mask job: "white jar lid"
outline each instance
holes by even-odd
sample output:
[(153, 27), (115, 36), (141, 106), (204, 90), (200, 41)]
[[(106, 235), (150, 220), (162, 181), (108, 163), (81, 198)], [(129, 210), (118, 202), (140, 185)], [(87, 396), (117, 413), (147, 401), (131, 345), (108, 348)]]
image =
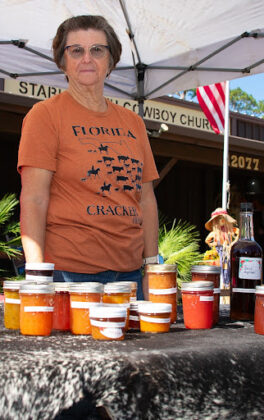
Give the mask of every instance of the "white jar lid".
[(72, 282), (70, 283), (69, 292), (72, 293), (103, 293), (104, 287), (103, 289), (103, 284), (102, 284), (98, 282)]
[(149, 303), (150, 301), (143, 300), (139, 300), (137, 301), (131, 301), (130, 304), (130, 309), (133, 310), (138, 310), (138, 305), (140, 304)]
[(214, 289), (214, 283), (210, 281), (191, 281), (189, 282), (182, 282), (181, 285), (181, 290), (184, 291), (209, 291)]
[(99, 305), (101, 306), (95, 306), (90, 308), (90, 312), (89, 314), (90, 318), (125, 318), (127, 315), (127, 309), (124, 307), (112, 305), (110, 306)]
[(113, 284), (124, 285), (122, 284), (126, 285), (129, 285), (131, 289), (132, 290), (137, 289), (137, 282), (129, 281), (119, 281), (121, 282), (116, 282), (106, 283), (109, 284)]
[(54, 282), (52, 283), (53, 285), (56, 293), (57, 292), (62, 292), (60, 291), (65, 292), (63, 291), (68, 292), (69, 292), (70, 285), (73, 283), (69, 282)]
[(53, 276), (43, 276), (27, 274), (26, 273), (25, 280), (28, 281), (36, 283), (49, 283), (53, 282)]
[(107, 293), (131, 293), (131, 285), (126, 283), (126, 284), (119, 282), (115, 282), (111, 283), (108, 283), (104, 285), (104, 292)]
[(10, 280), (6, 280), (8, 281), (4, 281), (3, 285), (3, 289), (10, 290), (19, 290), (20, 288), (21, 283), (20, 281)]
[(146, 272), (151, 273), (169, 273), (173, 272), (177, 273), (177, 264), (148, 264), (146, 267)]
[(52, 283), (46, 284), (29, 283), (25, 283), (21, 285), (20, 289), (20, 293), (25, 294), (54, 294), (54, 287)]
[(30, 263), (26, 263), (25, 265), (25, 269), (32, 270), (54, 270), (54, 265), (53, 263), (43, 262), (42, 263), (36, 262), (32, 262)]
[(194, 273), (216, 274), (220, 274), (221, 270), (221, 268), (220, 266), (206, 265), (193, 265), (191, 268), (191, 272)]
[(162, 313), (171, 313), (172, 309), (172, 305), (171, 304), (163, 303), (155, 303), (150, 302), (146, 303), (142, 303), (138, 305), (138, 309), (139, 313), (147, 313), (151, 314)]

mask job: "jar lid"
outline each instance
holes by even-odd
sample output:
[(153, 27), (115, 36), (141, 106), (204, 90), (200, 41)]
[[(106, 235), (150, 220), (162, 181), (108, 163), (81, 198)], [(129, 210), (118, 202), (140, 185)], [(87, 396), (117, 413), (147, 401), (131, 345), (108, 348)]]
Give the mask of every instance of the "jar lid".
[(163, 303), (156, 303), (149, 302), (145, 303), (142, 303), (138, 305), (138, 311), (141, 313), (153, 313), (151, 314), (160, 313), (171, 313), (172, 309), (172, 305), (171, 304)]
[(69, 288), (69, 292), (76, 293), (103, 293), (103, 284), (98, 282), (71, 282)]
[(181, 290), (184, 291), (204, 291), (213, 290), (214, 288), (214, 283), (210, 281), (192, 281), (188, 282), (182, 282), (181, 285)]
[(131, 285), (127, 283), (115, 282), (111, 283), (106, 283), (104, 286), (104, 292), (107, 293), (130, 293), (131, 291)]
[(145, 269), (146, 269), (146, 272), (157, 273), (175, 272), (177, 273), (177, 264), (148, 264)]
[(3, 289), (12, 290), (19, 290), (21, 285), (21, 281), (11, 280), (6, 280), (8, 281), (4, 281), (3, 285)]
[(132, 291), (132, 289), (137, 289), (137, 282), (129, 281), (121, 281), (119, 282), (111, 282), (111, 284), (119, 284), (119, 285), (121, 284), (130, 285)]
[(33, 282), (36, 283), (52, 283), (53, 281), (53, 276), (43, 276), (28, 274), (26, 274), (25, 279), (27, 281)]
[(125, 318), (127, 315), (127, 309), (124, 307), (112, 305), (110, 306), (106, 306), (100, 305), (98, 306), (91, 306), (89, 314), (90, 318), (121, 318), (119, 317)]
[(206, 265), (193, 265), (191, 268), (191, 272), (194, 273), (201, 273), (216, 274), (220, 274), (221, 270), (221, 268), (220, 266)]
[(70, 285), (73, 283), (70, 282), (55, 282), (51, 283), (53, 284), (55, 291), (55, 292), (66, 291), (64, 292), (69, 292)]
[(38, 262), (32, 262), (30, 263), (26, 263), (25, 265), (25, 269), (34, 270), (54, 270), (54, 265), (53, 263), (43, 262), (42, 263)]
[(256, 288), (256, 294), (264, 294), (264, 285), (257, 285)]
[(54, 294), (54, 287), (52, 283), (46, 284), (29, 283), (25, 283), (21, 285), (20, 289), (20, 293), (29, 294)]
[(130, 302), (130, 310), (138, 310), (138, 305), (141, 304), (148, 303), (151, 301), (139, 300), (138, 301), (134, 301)]

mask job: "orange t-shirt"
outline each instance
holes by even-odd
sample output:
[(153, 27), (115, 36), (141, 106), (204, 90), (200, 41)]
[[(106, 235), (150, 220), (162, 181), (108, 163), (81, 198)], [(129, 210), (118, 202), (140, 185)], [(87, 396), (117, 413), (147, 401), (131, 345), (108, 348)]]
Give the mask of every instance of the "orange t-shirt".
[(142, 184), (157, 179), (158, 175), (143, 121), (138, 115), (109, 101), (107, 111), (103, 113), (89, 111), (73, 99), (67, 91), (34, 105), (24, 119), (18, 157), (18, 171), (24, 166), (46, 169), (54, 172), (51, 184), (46, 231), (45, 260), (55, 263), (55, 269), (84, 273), (95, 273), (107, 270), (130, 271), (140, 268), (142, 262), (143, 244), (142, 214), (140, 207)]

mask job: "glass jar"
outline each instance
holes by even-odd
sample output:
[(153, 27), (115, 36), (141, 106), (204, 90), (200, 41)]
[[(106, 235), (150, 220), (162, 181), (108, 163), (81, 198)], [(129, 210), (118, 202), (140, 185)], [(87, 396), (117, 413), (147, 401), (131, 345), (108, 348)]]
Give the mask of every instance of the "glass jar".
[(39, 277), (48, 277), (47, 281), (52, 282), (53, 280), (54, 264), (52, 263), (43, 262), (41, 263), (27, 263), (25, 264), (25, 268), (26, 280), (30, 280), (37, 281)]
[(212, 327), (213, 323), (213, 310), (214, 294), (213, 296), (214, 283), (207, 281), (193, 281), (189, 282), (183, 282), (181, 286), (182, 299), (183, 311), (183, 315), (185, 327), (189, 329), (208, 329)]
[(210, 281), (214, 283), (214, 291), (213, 314), (213, 325), (217, 324), (219, 321), (219, 314), (220, 292), (220, 277), (221, 269), (219, 266), (205, 265), (195, 265), (191, 267), (192, 281)]
[(10, 329), (20, 329), (20, 299), (19, 295), (20, 281), (4, 281), (3, 287), (4, 293), (4, 324), (5, 328)]
[(126, 308), (119, 306), (112, 305), (111, 307), (99, 306), (90, 308), (90, 317), (92, 333), (92, 337), (97, 340), (104, 340), (119, 341), (124, 340), (125, 334), (125, 326), (127, 314)]
[(254, 327), (255, 333), (259, 334), (264, 335), (264, 285), (257, 285), (256, 288), (255, 310), (254, 315)]
[(89, 313), (90, 309), (94, 306), (102, 305), (103, 286), (101, 283), (95, 282), (81, 282), (79, 283), (71, 283), (69, 290), (70, 296), (70, 329), (73, 334), (78, 335), (91, 335), (91, 327)]
[(54, 300), (54, 288), (52, 284), (34, 284), (26, 284), (21, 285), (19, 294), (20, 296), (20, 332), (24, 335), (28, 335), (47, 336), (51, 334), (53, 318)]
[(127, 282), (111, 282), (113, 283), (108, 283), (104, 285), (103, 303), (108, 306), (115, 305), (126, 308), (127, 312), (126, 324), (125, 329), (128, 330), (129, 326), (129, 310), (130, 306), (131, 288), (130, 284)]
[(129, 329), (133, 329), (138, 330), (140, 329), (140, 321), (139, 317), (138, 306), (139, 304), (148, 302), (150, 301), (146, 301), (142, 300), (143, 301), (134, 301), (130, 302), (130, 306), (129, 321)]
[(171, 320), (172, 305), (165, 303), (157, 303), (150, 302), (144, 303), (138, 305), (138, 310), (140, 317), (140, 331), (148, 333), (163, 333), (168, 332), (170, 328)]
[(176, 322), (177, 316), (177, 265), (175, 264), (171, 265), (169, 264), (150, 264), (146, 266), (146, 270), (148, 279), (149, 293), (149, 301), (156, 303), (168, 303), (172, 305), (171, 319), (171, 323)]
[(55, 290), (54, 301), (53, 324), (53, 330), (68, 331), (70, 328), (70, 299), (69, 288), (72, 283), (68, 282), (54, 282), (53, 285)]

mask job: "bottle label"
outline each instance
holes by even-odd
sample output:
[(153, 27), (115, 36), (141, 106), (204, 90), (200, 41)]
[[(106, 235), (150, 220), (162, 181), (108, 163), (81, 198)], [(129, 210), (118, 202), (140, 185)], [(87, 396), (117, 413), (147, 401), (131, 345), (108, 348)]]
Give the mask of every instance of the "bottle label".
[(239, 278), (243, 279), (252, 280), (259, 280), (261, 279), (262, 267), (262, 258), (258, 258), (240, 257), (239, 260)]
[(253, 293), (253, 294), (255, 293), (255, 289), (241, 288), (232, 288), (232, 292), (239, 293)]

